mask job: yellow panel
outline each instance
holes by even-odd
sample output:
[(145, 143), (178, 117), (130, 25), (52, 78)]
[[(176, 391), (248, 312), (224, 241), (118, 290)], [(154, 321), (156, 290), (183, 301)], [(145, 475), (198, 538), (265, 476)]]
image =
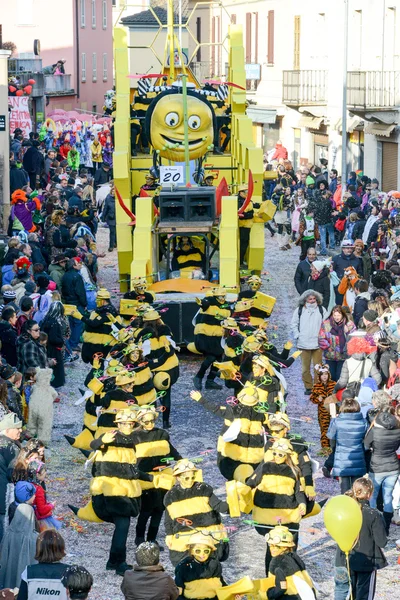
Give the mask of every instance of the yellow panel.
[(251, 229), (248, 258), (248, 268), (257, 272), (259, 275), (263, 268), (264, 256), (264, 240), (265, 232), (263, 223), (254, 223)]
[(137, 224), (134, 235), (134, 259), (131, 265), (131, 280), (135, 277), (145, 277), (153, 273), (152, 256), (152, 235), (153, 207), (153, 201), (149, 198), (137, 198), (136, 203), (136, 214)]
[(238, 283), (239, 269), (238, 235), (237, 196), (222, 197), (222, 206), (220, 228), (220, 285), (232, 288), (237, 288)]

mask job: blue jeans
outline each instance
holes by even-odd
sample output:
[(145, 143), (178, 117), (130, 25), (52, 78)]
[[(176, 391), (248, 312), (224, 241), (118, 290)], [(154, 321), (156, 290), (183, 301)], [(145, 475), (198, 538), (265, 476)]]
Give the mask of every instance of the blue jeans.
[(348, 573), (346, 567), (335, 567), (335, 571), (334, 578), (335, 583), (334, 600), (347, 600), (349, 593), (350, 587), (350, 583)]
[[(71, 316), (68, 317), (71, 331), (69, 341), (69, 345), (70, 349), (76, 348), (80, 342), (80, 339), (83, 332), (84, 327), (84, 323), (82, 321)], [(78, 306), (77, 308), (79, 312), (83, 313), (84, 309)]]
[(398, 478), (399, 474), (398, 472), (383, 472), (381, 473), (369, 473), (369, 476), (373, 484), (374, 488), (372, 496), (370, 500), (370, 505), (373, 509), (377, 507), (377, 500), (380, 488), (382, 487), (383, 500), (384, 512), (393, 513), (392, 497), (394, 488)]
[(326, 235), (328, 232), (329, 240), (329, 248), (335, 250), (335, 237), (334, 228), (332, 223), (329, 223), (325, 225), (318, 225), (320, 235), (321, 251), (323, 255), (327, 253), (326, 240)]

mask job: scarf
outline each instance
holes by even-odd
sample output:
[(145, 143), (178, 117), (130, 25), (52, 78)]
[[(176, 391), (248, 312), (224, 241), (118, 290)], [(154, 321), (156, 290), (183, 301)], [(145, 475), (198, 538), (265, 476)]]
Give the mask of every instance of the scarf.
[(312, 273), (311, 276), (312, 280), (316, 280), (320, 278), (321, 272), (317, 272), (319, 271)]
[(344, 350), (346, 343), (346, 339), (344, 331), (344, 327), (345, 323), (343, 318), (339, 323), (336, 323), (332, 316), (329, 320), (330, 321), (331, 329), (330, 333), (336, 337), (339, 338), (339, 346), (341, 354)]

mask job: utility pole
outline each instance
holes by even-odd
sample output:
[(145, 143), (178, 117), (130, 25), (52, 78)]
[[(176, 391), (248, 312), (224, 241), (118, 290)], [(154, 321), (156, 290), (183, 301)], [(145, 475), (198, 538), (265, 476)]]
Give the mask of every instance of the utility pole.
[(344, 46), (343, 69), (343, 84), (342, 107), (342, 159), (341, 178), (342, 186), (341, 190), (342, 194), (342, 201), (346, 189), (347, 173), (347, 76), (348, 54), (348, 24), (349, 4), (349, 0), (344, 0)]

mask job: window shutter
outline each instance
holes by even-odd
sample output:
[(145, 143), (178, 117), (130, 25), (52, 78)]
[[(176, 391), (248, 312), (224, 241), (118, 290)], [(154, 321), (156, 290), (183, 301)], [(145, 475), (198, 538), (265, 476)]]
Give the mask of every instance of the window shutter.
[(102, 5), (102, 26), (104, 30), (107, 29), (107, 0), (103, 0)]
[[(196, 38), (198, 43), (201, 44), (201, 17), (197, 17), (196, 20)], [(199, 63), (201, 60), (201, 46), (199, 46), (199, 47), (196, 54), (196, 59)]]
[(255, 19), (254, 29), (255, 33), (255, 42), (254, 49), (255, 47), (254, 54), (254, 62), (257, 63), (258, 63), (258, 12), (256, 12), (254, 13)]
[(107, 58), (107, 53), (103, 53), (103, 81), (107, 81), (108, 77)]
[(86, 82), (86, 53), (82, 53), (81, 58), (81, 80), (82, 82)]
[(251, 63), (251, 46), (252, 48), (251, 39), (251, 23), (252, 17), (251, 13), (246, 13), (246, 63)]
[(268, 12), (268, 50), (267, 61), (269, 65), (273, 65), (274, 63), (274, 10)]
[(301, 20), (301, 16), (295, 16), (294, 19), (294, 59), (293, 70), (300, 70), (300, 36)]
[(81, 28), (84, 28), (86, 24), (86, 12), (85, 1), (87, 0), (80, 0), (81, 14)]
[(96, 29), (96, 0), (92, 0), (92, 28)]
[(97, 54), (95, 53), (93, 53), (92, 58), (92, 81), (95, 82), (97, 81)]

